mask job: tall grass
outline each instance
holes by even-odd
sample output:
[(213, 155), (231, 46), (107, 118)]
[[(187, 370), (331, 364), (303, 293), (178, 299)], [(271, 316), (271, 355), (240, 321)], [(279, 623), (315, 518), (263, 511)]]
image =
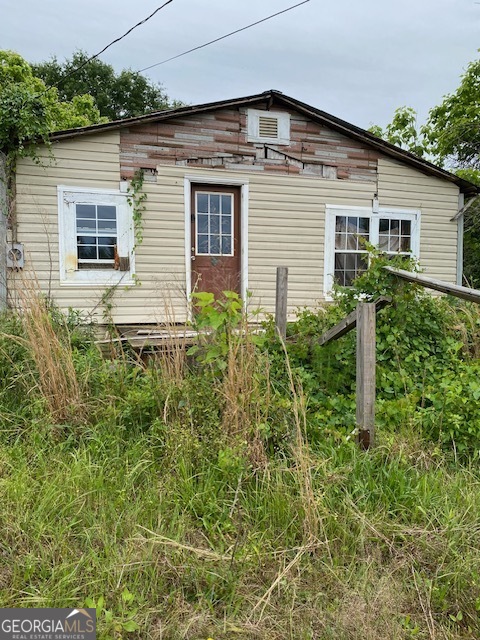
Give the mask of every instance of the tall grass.
[(22, 279), (22, 287), (17, 291), (22, 314), (22, 318), (25, 329), (26, 343), (33, 359), (38, 373), (37, 383), (54, 421), (60, 423), (72, 419), (76, 421), (81, 420), (85, 409), (81, 389), (73, 362), (73, 355), (66, 325), (64, 327), (64, 337), (60, 336), (54, 324), (47, 299), (41, 294), (39, 285), (35, 276), (30, 273), (24, 273)]
[[(8, 429), (0, 406), (0, 606), (98, 606), (98, 639), (133, 638), (160, 640), (301, 639), (472, 639), (480, 637), (480, 477), (476, 465), (456, 462), (454, 456), (424, 439), (413, 423), (398, 425), (397, 431), (379, 429), (379, 447), (363, 453), (347, 438), (330, 437), (327, 431), (309, 443), (309, 401), (299, 372), (280, 345), (280, 365), (256, 345), (246, 326), (230, 337), (222, 366), (186, 363), (185, 354), (141, 362), (126, 353), (106, 362), (91, 343), (72, 344), (71, 337), (53, 318), (47, 304), (34, 293), (22, 303), (23, 347), (33, 360), (19, 352), (14, 363), (0, 350), (0, 363), (6, 381), (11, 371), (32, 368), (38, 387), (19, 403), (19, 413), (36, 398), (43, 400), (25, 428), (14, 433), (9, 405)], [(73, 417), (51, 398), (56, 390), (66, 404), (82, 411), (82, 429), (65, 429), (60, 437), (48, 424), (72, 423)], [(6, 382), (1, 391), (6, 400), (16, 389)]]

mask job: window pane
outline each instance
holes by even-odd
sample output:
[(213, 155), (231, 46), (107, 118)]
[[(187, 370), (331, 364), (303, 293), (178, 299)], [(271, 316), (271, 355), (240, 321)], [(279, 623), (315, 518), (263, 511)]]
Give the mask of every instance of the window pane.
[(343, 286), (350, 286), (355, 278), (361, 273), (367, 269), (368, 265), (368, 254), (359, 252), (357, 253), (335, 253), (335, 261), (334, 278), (337, 283)]
[(116, 207), (109, 205), (99, 205), (97, 208), (97, 214), (99, 219), (108, 220), (116, 220)]
[(76, 207), (76, 214), (77, 218), (96, 218), (96, 209), (95, 205), (77, 204)]
[(208, 195), (206, 194), (202, 194), (198, 193), (197, 196), (197, 212), (206, 213), (208, 212)]
[(380, 234), (379, 237), (379, 249), (382, 251), (388, 251), (389, 249), (389, 236), (384, 234)]
[(210, 194), (209, 199), (210, 197), (210, 213), (219, 213), (220, 211), (220, 197), (221, 196), (217, 195)]
[(411, 250), (411, 238), (409, 237), (402, 237), (401, 240), (401, 246), (400, 250), (403, 252), (406, 252)]
[(402, 220), (401, 223), (401, 231), (402, 235), (411, 235), (411, 221)]
[(368, 254), (362, 253), (364, 254), (357, 254), (357, 275), (367, 270), (368, 268)]
[(207, 254), (208, 254), (208, 235), (200, 235), (200, 233), (197, 237), (198, 247), (197, 249), (198, 253)]
[(343, 270), (345, 267), (345, 258), (346, 254), (338, 253), (336, 254), (335, 255), (335, 270)]
[(77, 244), (82, 245), (95, 245), (96, 243), (96, 238), (93, 236), (77, 236)]
[(379, 232), (382, 233), (388, 233), (390, 227), (389, 223), (389, 219), (380, 219), (379, 224)]
[(356, 275), (357, 275), (355, 271), (345, 271), (344, 276), (344, 286), (348, 286), (347, 287), (352, 285), (354, 280), (355, 280)]
[(213, 234), (218, 234), (220, 231), (220, 216), (218, 215), (211, 215), (210, 218), (210, 233)]
[(345, 254), (344, 265), (345, 270), (351, 270), (355, 271), (356, 267), (356, 254)]
[(390, 222), (390, 231), (391, 235), (398, 235), (400, 232), (400, 221), (398, 220), (393, 220), (393, 218)]
[(222, 216), (222, 233), (225, 234), (231, 234), (231, 221), (232, 221), (231, 217), (228, 217)]
[(346, 232), (346, 218), (343, 216), (336, 216), (336, 231), (337, 233), (342, 232)]
[(347, 231), (350, 233), (357, 233), (358, 231), (358, 218), (356, 217), (348, 217), (347, 222)]
[(220, 254), (220, 236), (218, 235), (211, 235), (210, 238), (210, 253), (213, 254)]
[(99, 237), (98, 240), (98, 244), (104, 246), (111, 246), (115, 245), (117, 241), (116, 237)]
[(81, 219), (83, 220), (77, 220), (77, 232), (80, 231), (88, 231), (95, 232), (96, 230), (96, 220), (94, 219), (89, 219), (85, 220)]
[(228, 195), (224, 195), (223, 197), (222, 195), (222, 213), (227, 215), (231, 215), (231, 210), (232, 196)]
[(359, 218), (358, 221), (358, 230), (359, 234), (367, 239), (368, 239), (369, 235), (369, 230), (370, 222), (369, 218)]
[(337, 233), (335, 235), (335, 248), (338, 249), (343, 249), (343, 251), (346, 247), (346, 242), (347, 234)]
[(114, 258), (114, 247), (112, 246), (99, 246), (99, 259), (106, 259), (113, 260)]
[(222, 254), (230, 255), (232, 252), (232, 246), (231, 237), (226, 236), (222, 236)]
[(399, 236), (395, 235), (390, 237), (390, 242), (389, 251), (394, 252), (395, 252), (399, 251), (400, 245), (400, 240)]
[(346, 248), (350, 250), (354, 250), (358, 249), (358, 235), (356, 234), (348, 233), (347, 236), (347, 244)]
[(114, 220), (98, 220), (98, 230), (101, 231), (116, 232), (116, 221)]
[(96, 246), (85, 245), (81, 245), (79, 246), (78, 247), (78, 259), (97, 259), (97, 251)]
[(197, 218), (197, 232), (200, 233), (208, 233), (208, 215), (203, 215), (199, 214)]

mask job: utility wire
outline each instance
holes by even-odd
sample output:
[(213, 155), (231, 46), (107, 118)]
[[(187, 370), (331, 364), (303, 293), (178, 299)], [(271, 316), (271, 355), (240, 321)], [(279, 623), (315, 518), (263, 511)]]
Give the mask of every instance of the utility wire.
[(43, 93), (36, 97), (43, 95), (51, 89), (60, 85), (67, 79), (75, 74), (92, 61), (97, 58), (109, 48), (123, 39), (127, 36), (134, 30), (148, 21), (156, 15), (160, 11), (174, 1), (172, 0), (168, 0), (158, 7), (148, 16), (133, 26), (123, 34), (108, 44), (100, 51), (89, 58), (55, 83), (47, 88)]
[(243, 31), (294, 9), (311, 1), (309, 0), (303, 0), (303, 1), (271, 15), (238, 29), (224, 35), (208, 42), (195, 47), (176, 55), (157, 63), (148, 66), (138, 71), (140, 73), (161, 65), (176, 59), (220, 41), (233, 35)]

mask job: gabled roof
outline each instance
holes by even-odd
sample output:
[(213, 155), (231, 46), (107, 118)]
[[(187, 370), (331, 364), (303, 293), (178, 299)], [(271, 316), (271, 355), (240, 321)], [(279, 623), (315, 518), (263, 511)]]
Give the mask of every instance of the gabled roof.
[(328, 127), (379, 151), (385, 155), (409, 165), (426, 174), (444, 179), (457, 185), (464, 194), (473, 196), (480, 192), (480, 188), (469, 182), (433, 164), (378, 137), (363, 129), (282, 93), (276, 90), (269, 90), (262, 93), (244, 97), (160, 111), (153, 112), (140, 116), (126, 118), (101, 124), (54, 132), (50, 137), (51, 141), (61, 140), (99, 132), (115, 130), (138, 124), (154, 122), (160, 122), (175, 118), (213, 111), (222, 108), (241, 107), (266, 102), (271, 105), (278, 104), (291, 108), (306, 116), (317, 123)]

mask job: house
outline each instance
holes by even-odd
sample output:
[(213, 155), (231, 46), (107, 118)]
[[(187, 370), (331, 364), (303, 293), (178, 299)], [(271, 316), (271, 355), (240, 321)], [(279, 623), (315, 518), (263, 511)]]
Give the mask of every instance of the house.
[[(52, 295), (61, 308), (74, 307), (102, 318), (102, 300), (107, 290), (111, 295), (113, 320), (120, 324), (157, 323), (173, 317), (180, 323), (187, 318), (187, 302), (193, 288), (217, 292), (226, 289), (252, 293), (252, 304), (272, 312), (274, 308), (276, 266), (289, 266), (289, 311), (327, 301), (335, 279), (346, 286), (367, 265), (362, 237), (389, 253), (414, 253), (427, 274), (453, 283), (461, 279), (462, 249), (462, 209), (465, 197), (477, 195), (475, 186), (344, 121), (272, 89), (256, 95), (150, 114), (52, 134), (53, 161), (46, 148), (41, 150), (42, 164), (20, 159), (16, 176), (16, 218), (9, 240), (25, 251), (25, 265), (34, 269), (42, 289)], [(14, 297), (20, 275), (16, 268), (9, 271), (9, 295)]]

